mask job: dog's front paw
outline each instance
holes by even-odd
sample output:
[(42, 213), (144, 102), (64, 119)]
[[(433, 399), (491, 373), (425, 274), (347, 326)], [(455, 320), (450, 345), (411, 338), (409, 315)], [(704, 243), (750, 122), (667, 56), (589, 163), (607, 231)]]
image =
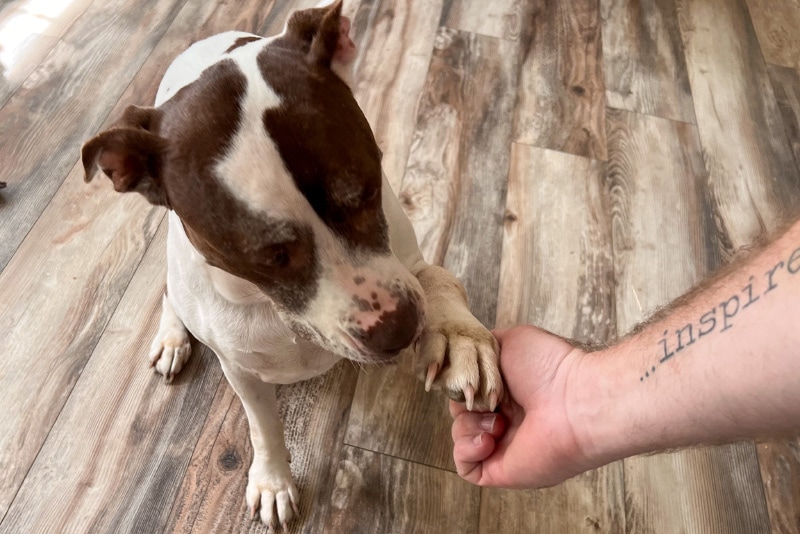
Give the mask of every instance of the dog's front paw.
[(425, 390), (440, 389), (449, 397), (459, 402), (465, 402), (468, 410), (494, 411), (503, 395), (503, 385), (498, 366), (498, 345), (491, 333), (478, 321), (470, 315), (467, 320), (452, 320), (436, 321), (422, 332), (417, 345), (418, 366), (420, 375), (425, 381)]
[(493, 335), (468, 309), (466, 294), (462, 286), (448, 271), (436, 266), (428, 266), (417, 274), (426, 297), (426, 324), (416, 344), (416, 367), (421, 379), (425, 381), (425, 390), (440, 389), (449, 397), (459, 402), (465, 402), (469, 410), (494, 411), (503, 396), (503, 384), (498, 365), (499, 346)]
[(260, 509), (260, 519), (272, 532), (279, 524), (283, 526), (284, 531), (288, 531), (288, 524), (298, 513), (299, 493), (294, 484), (288, 462), (280, 460), (261, 460), (255, 457), (249, 472), (249, 478), (246, 491), (246, 500), (251, 513), (251, 518), (255, 518)]
[(166, 382), (171, 382), (176, 374), (181, 370), (191, 355), (191, 345), (188, 333), (182, 324), (166, 324), (162, 323), (161, 327), (153, 340), (148, 358), (151, 366), (155, 368), (156, 372), (164, 376)]

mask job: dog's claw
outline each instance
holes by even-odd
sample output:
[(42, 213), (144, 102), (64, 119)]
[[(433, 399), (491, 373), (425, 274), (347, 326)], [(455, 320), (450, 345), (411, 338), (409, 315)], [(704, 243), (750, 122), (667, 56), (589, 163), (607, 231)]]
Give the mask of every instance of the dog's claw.
[(426, 377), (425, 384), (425, 391), (428, 392), (430, 391), (435, 378), (439, 371), (439, 367), (438, 363), (434, 362), (434, 363), (429, 364)]
[(251, 521), (255, 521), (258, 512), (257, 507), (256, 505), (252, 506), (250, 510), (251, 514)]
[(288, 524), (285, 520), (282, 524), (282, 525), (284, 532), (288, 532), (289, 531), (288, 526)]
[(490, 394), (489, 401), (489, 410), (490, 412), (494, 412), (497, 407), (498, 403), (498, 392), (493, 390)]
[(295, 515), (298, 516), (299, 516), (299, 510), (298, 506), (292, 498), (291, 503), (291, 505)]
[(463, 390), (465, 398), (466, 406), (468, 411), (473, 411), (475, 393), (474, 389), (472, 385), (467, 385)]

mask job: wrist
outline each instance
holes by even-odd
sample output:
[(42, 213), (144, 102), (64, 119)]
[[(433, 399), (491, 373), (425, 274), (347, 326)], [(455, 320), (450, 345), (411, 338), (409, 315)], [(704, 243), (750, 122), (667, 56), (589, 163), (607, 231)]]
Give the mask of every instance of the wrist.
[(568, 380), (567, 413), (579, 451), (588, 469), (593, 469), (643, 451), (638, 448), (632, 431), (636, 423), (630, 419), (632, 415), (625, 407), (631, 402), (629, 390), (623, 382), (625, 374), (616, 365), (619, 358), (616, 350), (612, 349), (586, 353), (582, 351), (575, 358)]

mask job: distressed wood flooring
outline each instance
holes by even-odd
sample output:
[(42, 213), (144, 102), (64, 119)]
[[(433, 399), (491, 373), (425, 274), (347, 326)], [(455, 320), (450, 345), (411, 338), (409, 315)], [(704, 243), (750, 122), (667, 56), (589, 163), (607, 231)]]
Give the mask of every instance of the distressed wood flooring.
[[(385, 170), (414, 225), (426, 257), (451, 269), (466, 284), (475, 314), (489, 327), (529, 322), (576, 339), (610, 341), (732, 259), (750, 244), (800, 212), (800, 3), (796, 0), (413, 0), (344, 0), (359, 48), (355, 92), (383, 150)], [(293, 9), (312, 6), (317, 0), (0, 0), (0, 183), (0, 294), (0, 533), (57, 532), (266, 532), (265, 526), (248, 518), (243, 495), (251, 452), (246, 417), (211, 351), (197, 344), (190, 364), (170, 386), (148, 368), (145, 354), (158, 323), (165, 280), (165, 213), (135, 195), (115, 195), (104, 179), (84, 185), (78, 157), (81, 143), (113, 120), (127, 104), (150, 104), (169, 61), (194, 40), (228, 29), (275, 34)], [(278, 389), (293, 471), (301, 493), (301, 516), (289, 530), (307, 533), (800, 533), (800, 440), (744, 442), (623, 460), (538, 492), (486, 490), (465, 483), (454, 473), (446, 403), (423, 388), (404, 366), (361, 370), (344, 361), (322, 377)]]

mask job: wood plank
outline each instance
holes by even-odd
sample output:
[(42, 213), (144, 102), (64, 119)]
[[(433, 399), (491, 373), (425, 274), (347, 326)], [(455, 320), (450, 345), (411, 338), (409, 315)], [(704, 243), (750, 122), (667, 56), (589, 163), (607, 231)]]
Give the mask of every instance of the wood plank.
[(781, 117), (747, 10), (742, 0), (676, 0), (700, 137), (702, 143), (716, 218), (721, 226), (718, 231), (730, 239), (723, 244), (723, 255), (726, 260), (769, 230), (775, 228), (797, 202), (798, 193), (783, 177), (795, 177), (797, 172), (791, 151), (787, 142)]
[(796, 164), (800, 169), (800, 71), (773, 65), (767, 65), (768, 74), (774, 91), (778, 106), (795, 159)]
[(70, 28), (28, 80), (0, 110), (0, 160), (4, 163), (0, 180), (8, 183), (3, 210), (4, 223), (0, 230), (0, 269), (5, 266), (59, 187), (76, 161), (80, 144), (99, 128), (129, 83), (168, 28), (186, 0), (161, 0), (150, 5), (134, 0), (110, 0), (106, 2), (94, 2)]
[(772, 532), (784, 534), (800, 533), (800, 439), (791, 440), (773, 440), (759, 443), (757, 447), (763, 482), (770, 518)]
[[(567, 337), (583, 341), (606, 341), (614, 337), (616, 328), (610, 212), (603, 197), (604, 165), (600, 162), (554, 151), (515, 144), (512, 151), (501, 271), (500, 294), (497, 316), (497, 325), (533, 324)], [(625, 532), (622, 463), (616, 463), (576, 477), (554, 488), (532, 491), (482, 490), (481, 533), (619, 532)]]
[(13, 0), (0, 6), (0, 108), (8, 100), (42, 61), (67, 30), (88, 7), (93, 0), (63, 0), (53, 3), (33, 2), (22, 0)]
[[(0, 517), (4, 514), (118, 303), (159, 223), (164, 212), (147, 204), (139, 195), (117, 195), (105, 180), (97, 179), (88, 186), (83, 181), (83, 166), (78, 162), (0, 277), (5, 297), (0, 302), (0, 320), (13, 327), (0, 339), (0, 350), (13, 373), (0, 373), (0, 386), (9, 400), (0, 407), (0, 412), (6, 431), (0, 434)], [(106, 119), (106, 125), (117, 118), (128, 104), (153, 102), (161, 76), (173, 57), (198, 35), (218, 32), (227, 25), (226, 18), (232, 21), (247, 13), (263, 13), (260, 2), (232, 5), (192, 0), (180, 13), (167, 33)], [(18, 200), (13, 187), (4, 190), (2, 209)], [(42, 310), (46, 310), (47, 322), (42, 326)], [(48, 247), (48, 255), (41, 255), (42, 247)], [(17, 450), (17, 443), (25, 443), (23, 450)], [(31, 382), (41, 386), (32, 390)], [(96, 69), (107, 68), (101, 63)]]
[(355, 96), (374, 132), (376, 140), (383, 153), (383, 168), (392, 186), (397, 190), (403, 177), (414, 132), (414, 121), (418, 99), (423, 87), (432, 52), (443, 0), (433, 0), (422, 2), (410, 2), (403, 0), (361, 0), (353, 16), (353, 29), (360, 51), (354, 67), (356, 74)]
[[(608, 111), (609, 166), (606, 190), (613, 215), (617, 326), (620, 333), (627, 332), (656, 309), (684, 293), (719, 264), (718, 239), (713, 222), (698, 136), (693, 126), (621, 111)], [(770, 528), (753, 443), (747, 442), (723, 447), (708, 447), (624, 460), (627, 530), (637, 532), (763, 532)]]
[[(286, 442), (292, 457), (292, 472), (300, 493), (300, 516), (290, 527), (293, 532), (316, 532), (332, 513), (330, 496), (336, 484), (337, 463), (331, 460), (339, 457), (357, 373), (352, 365), (342, 362), (327, 374), (304, 382), (277, 388), (281, 417), (285, 423)], [(241, 403), (232, 392), (226, 391), (212, 408), (207, 423), (197, 447), (166, 530), (186, 532), (236, 532), (249, 529), (251, 522), (244, 497), (248, 471), (252, 457), (247, 420)]]
[(800, 3), (796, 0), (785, 0), (777, 2), (768, 0), (747, 0), (747, 5), (757, 34), (760, 47), (766, 61), (773, 64), (789, 67), (800, 68), (800, 39), (798, 39), (798, 30), (800, 26)]
[[(149, 208), (145, 201), (133, 195), (124, 196), (113, 193), (107, 183), (99, 180), (87, 186), (83, 183), (82, 168), (77, 167), (0, 277), (4, 297), (0, 302), (0, 320), (9, 327), (0, 339), (0, 351), (7, 367), (0, 375), (0, 387), (7, 401), (0, 405), (0, 418), (4, 423), (4, 431), (0, 435), (0, 516), (5, 512), (93, 350), (111, 315), (115, 309), (163, 215), (162, 211)], [(47, 254), (42, 254), (43, 246), (48, 248)]]
[(445, 0), (440, 24), (450, 28), (500, 38), (517, 41), (520, 37), (524, 25), (528, 23), (535, 2), (530, 0), (498, 0), (491, 2), (477, 2), (466, 0)]
[(603, 63), (607, 105), (611, 107), (686, 122), (694, 122), (694, 111), (674, 0), (602, 0), (601, 5)]
[(579, 0), (572, 2), (547, 2), (537, 0), (533, 17), (525, 22), (521, 42), (525, 49), (520, 78), (517, 107), (515, 114), (514, 141), (602, 160), (606, 160), (606, 140), (604, 120), (605, 103), (600, 14), (598, 2), (590, 0)]
[(107, 328), (26, 477), (0, 528), (4, 532), (44, 532), (56, 526), (65, 531), (119, 532), (124, 531), (149, 532), (160, 531), (170, 511), (170, 505), (191, 455), (222, 374), (210, 351), (197, 344), (191, 361), (173, 386), (168, 385), (148, 367), (146, 356), (151, 340), (157, 330), (166, 275), (166, 226), (164, 222), (152, 243)]
[(0, 109), (41, 62), (59, 40), (55, 38), (37, 34), (31, 34), (13, 40), (8, 38), (0, 28)]
[[(502, 225), (511, 131), (510, 119), (514, 101), (518, 67), (518, 47), (514, 42), (440, 28), (428, 78), (419, 108), (416, 131), (406, 174), (399, 195), (414, 225), (426, 259), (448, 268), (465, 283), (471, 308), (478, 318), (489, 326), (493, 324), (498, 283)], [(451, 421), (442, 396), (426, 394), (409, 367), (396, 366), (372, 370), (360, 377), (346, 437), (347, 444), (446, 469), (454, 469), (449, 436)]]
[(469, 533), (477, 532), (479, 504), (479, 489), (461, 480), (456, 474), (404, 461), (349, 446), (342, 451), (336, 475), (336, 487), (331, 498), (331, 511), (324, 524), (322, 531), (336, 533), (404, 533), (409, 532), (432, 533), (448, 532)]

